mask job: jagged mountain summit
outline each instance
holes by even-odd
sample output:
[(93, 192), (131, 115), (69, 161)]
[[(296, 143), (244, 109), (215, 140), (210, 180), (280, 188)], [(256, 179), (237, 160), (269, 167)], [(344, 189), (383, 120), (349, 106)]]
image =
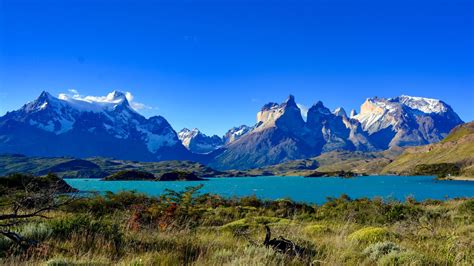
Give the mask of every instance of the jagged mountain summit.
[(178, 137), (181, 141), (184, 146), (189, 150), (195, 153), (203, 154), (211, 152), (221, 147), (224, 143), (223, 139), (216, 135), (210, 136), (205, 135), (196, 128), (190, 130), (185, 128), (178, 132)]
[(360, 113), (352, 117), (361, 123), (363, 130), (367, 132), (371, 140), (378, 149), (385, 149), (397, 146), (401, 147), (422, 145), (440, 141), (456, 126), (463, 123), (463, 122), (450, 106), (442, 101), (434, 99), (402, 95), (394, 98), (369, 98), (362, 104)]
[(9, 112), (4, 116), (0, 118), (0, 153), (19, 153), (28, 155), (47, 156), (73, 156), (78, 157), (99, 156), (148, 161), (155, 161), (171, 159), (192, 159), (193, 155), (182, 145), (176, 133), (166, 119), (160, 116), (151, 117), (147, 119), (135, 111), (130, 105), (124, 93), (117, 91), (113, 91), (106, 96), (80, 98), (63, 95), (57, 98), (44, 91), (36, 100), (26, 104), (17, 111)]
[(257, 124), (237, 140), (226, 145), (224, 151), (211, 162), (211, 166), (222, 169), (233, 168), (241, 169), (258, 167), (266, 165), (279, 163), (284, 161), (305, 158), (318, 155), (322, 152), (340, 149), (355, 150), (374, 150), (357, 120), (349, 119), (342, 109), (334, 113), (324, 106), (322, 102), (318, 102), (309, 109), (307, 115), (307, 122), (303, 119), (301, 111), (295, 101), (294, 97), (290, 95), (286, 101), (280, 104), (274, 103), (267, 103), (257, 114)]

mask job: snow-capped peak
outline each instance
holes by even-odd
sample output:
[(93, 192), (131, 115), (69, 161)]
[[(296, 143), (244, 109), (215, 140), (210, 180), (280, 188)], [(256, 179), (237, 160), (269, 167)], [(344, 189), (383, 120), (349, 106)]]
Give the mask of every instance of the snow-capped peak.
[(24, 105), (20, 110), (9, 113), (6, 119), (11, 119), (35, 128), (58, 135), (73, 131), (78, 133), (81, 137), (93, 139), (97, 135), (106, 134), (115, 141), (134, 141), (140, 145), (144, 144), (152, 155), (159, 152), (161, 148), (181, 146), (176, 133), (165, 119), (159, 116), (151, 117), (147, 119), (134, 110), (128, 102), (134, 98), (129, 92), (113, 91), (104, 96), (81, 96), (74, 90), (69, 90), (74, 94), (60, 94), (57, 98), (45, 91), (35, 100)]
[(397, 101), (413, 109), (415, 109), (425, 113), (443, 113), (447, 111), (448, 109), (445, 103), (437, 99), (410, 96), (406, 95), (403, 95), (392, 100)]
[(187, 128), (183, 128), (179, 133), (178, 131), (178, 137), (182, 144), (189, 150), (196, 153), (207, 153), (212, 151), (222, 146), (223, 142), (221, 138), (215, 135), (213, 136), (208, 136), (200, 132), (199, 129), (195, 128), (191, 130)]
[(182, 130), (178, 132), (178, 138), (183, 142), (187, 141), (188, 143), (190, 139), (194, 137), (200, 133), (199, 129), (195, 128), (191, 130), (187, 128), (183, 128)]
[(387, 135), (388, 141), (382, 141), (378, 139), (380, 147), (404, 146), (425, 144), (435, 142), (441, 139), (455, 126), (463, 122), (458, 115), (446, 104), (439, 100), (435, 99), (403, 95), (395, 98), (380, 98), (376, 97), (367, 99), (361, 107), (360, 113), (352, 117), (361, 123), (363, 130), (367, 132), (371, 135), (377, 133), (382, 132)]

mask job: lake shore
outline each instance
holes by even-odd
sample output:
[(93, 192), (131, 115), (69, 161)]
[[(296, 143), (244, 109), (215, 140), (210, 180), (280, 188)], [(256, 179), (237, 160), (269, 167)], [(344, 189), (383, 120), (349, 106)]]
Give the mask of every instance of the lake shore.
[(449, 176), (451, 177), (442, 178), (438, 180), (445, 180), (462, 181), (474, 181), (474, 177), (464, 176)]

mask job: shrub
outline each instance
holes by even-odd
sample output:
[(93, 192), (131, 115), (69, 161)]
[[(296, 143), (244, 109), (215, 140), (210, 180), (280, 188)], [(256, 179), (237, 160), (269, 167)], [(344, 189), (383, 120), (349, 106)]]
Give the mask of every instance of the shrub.
[(385, 242), (379, 242), (371, 245), (366, 248), (363, 252), (363, 254), (367, 256), (372, 260), (376, 261), (380, 259), (382, 257), (393, 252), (397, 253), (402, 251), (402, 248), (400, 247), (396, 244), (392, 242), (387, 241)]
[(392, 203), (386, 205), (383, 214), (388, 222), (393, 222), (398, 221), (405, 220), (409, 218), (419, 218), (423, 213), (419, 206), (412, 204), (414, 203), (406, 204), (408, 203), (390, 202)]
[(391, 235), (389, 231), (385, 228), (379, 227), (366, 227), (351, 233), (348, 237), (350, 240), (360, 242), (374, 242), (383, 240), (387, 238)]
[(328, 227), (324, 225), (318, 224), (315, 224), (307, 226), (304, 229), (305, 232), (311, 235), (317, 235), (326, 233), (331, 232), (331, 229)]
[(226, 224), (222, 226), (222, 229), (227, 230), (234, 231), (232, 232), (242, 231), (247, 229), (251, 226), (250, 225), (247, 220), (247, 219), (243, 218), (245, 219), (240, 219)]
[(235, 232), (245, 230), (252, 226), (263, 225), (270, 224), (285, 225), (290, 223), (290, 220), (283, 218), (274, 217), (262, 216), (257, 216), (255, 217), (250, 217), (237, 220), (229, 223), (222, 226), (222, 230), (223, 229), (229, 230)]

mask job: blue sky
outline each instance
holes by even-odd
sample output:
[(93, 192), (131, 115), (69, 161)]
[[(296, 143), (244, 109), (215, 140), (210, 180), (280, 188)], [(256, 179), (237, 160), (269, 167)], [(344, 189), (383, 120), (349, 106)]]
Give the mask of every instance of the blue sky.
[(256, 113), (264, 103), (271, 101), (282, 102), (290, 93), (295, 95), (297, 102), (309, 106), (321, 99), (331, 109), (342, 105), (347, 110), (359, 107), (368, 96), (392, 97), (402, 94), (439, 98), (450, 104), (466, 122), (474, 119), (474, 4), (470, 0), (392, 1), (225, 1), (113, 1), (97, 0), (43, 1), (0, 0), (0, 114), (15, 109), (38, 96), (43, 89), (55, 95), (75, 89), (82, 95), (104, 95), (114, 89), (131, 92), (137, 102), (147, 105), (140, 112), (147, 116), (161, 114), (178, 130), (184, 127), (199, 127), (204, 133), (221, 135), (232, 126), (254, 123)]

